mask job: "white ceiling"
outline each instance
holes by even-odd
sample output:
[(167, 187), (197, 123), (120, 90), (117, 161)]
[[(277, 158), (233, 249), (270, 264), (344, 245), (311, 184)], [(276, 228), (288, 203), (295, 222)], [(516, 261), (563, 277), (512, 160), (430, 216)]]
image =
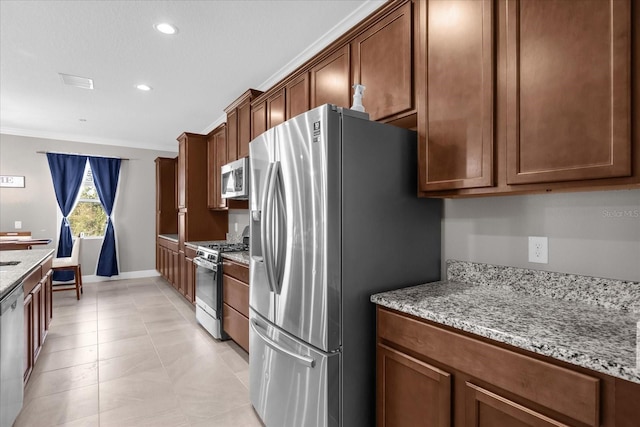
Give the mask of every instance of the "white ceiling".
[[(106, 1), (36, 1), (32, 0), (14, 1), (0, 0), (0, 133), (173, 151), (177, 151), (176, 137), (185, 131), (205, 134), (224, 120), (224, 108), (250, 87), (264, 91), (384, 3), (384, 0), (330, 1), (292, 0), (282, 1)], [(58, 72), (94, 79), (95, 90), (89, 90), (63, 85)], [(169, 21), (180, 29), (176, 36), (168, 36), (155, 31), (153, 24)], [(143, 82), (153, 87), (151, 92), (141, 92), (134, 87)]]

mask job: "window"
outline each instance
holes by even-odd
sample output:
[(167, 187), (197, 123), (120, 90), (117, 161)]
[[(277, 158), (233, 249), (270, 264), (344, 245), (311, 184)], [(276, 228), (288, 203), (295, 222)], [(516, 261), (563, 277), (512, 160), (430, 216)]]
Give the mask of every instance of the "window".
[(68, 218), (71, 228), (72, 235), (77, 236), (82, 233), (86, 237), (100, 237), (104, 236), (107, 220), (107, 216), (100, 202), (93, 178), (89, 162), (87, 162), (83, 183), (79, 193), (77, 205)]

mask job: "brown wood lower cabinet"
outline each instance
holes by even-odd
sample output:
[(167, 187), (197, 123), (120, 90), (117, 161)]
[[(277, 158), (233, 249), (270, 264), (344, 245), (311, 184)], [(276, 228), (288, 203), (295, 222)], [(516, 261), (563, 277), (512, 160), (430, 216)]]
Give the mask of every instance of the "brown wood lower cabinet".
[(225, 259), (223, 262), (223, 328), (226, 333), (245, 350), (249, 352), (249, 267), (226, 259)]
[(24, 291), (24, 329), (25, 345), (23, 377), (25, 384), (28, 380), (45, 341), (53, 313), (52, 308), (52, 255), (39, 264), (23, 281)]
[(416, 420), (420, 420), (421, 426), (436, 427), (446, 427), (450, 425), (451, 391), (450, 374), (412, 357), (384, 345), (378, 345), (377, 358), (377, 368), (379, 384), (377, 411), (378, 425), (387, 427), (402, 426), (416, 426)]
[(173, 240), (168, 239), (161, 237), (157, 237), (157, 248), (159, 255), (158, 261), (160, 274), (177, 290), (180, 291), (180, 260), (178, 248), (178, 242)]
[(386, 427), (453, 426), (458, 427), (513, 426), (637, 426), (640, 419), (640, 385), (523, 350), (385, 308), (377, 307), (377, 425)]

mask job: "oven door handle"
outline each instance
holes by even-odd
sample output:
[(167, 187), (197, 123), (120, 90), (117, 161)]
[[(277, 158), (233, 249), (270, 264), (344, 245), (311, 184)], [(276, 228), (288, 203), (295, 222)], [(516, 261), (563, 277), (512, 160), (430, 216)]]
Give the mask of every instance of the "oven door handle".
[(217, 267), (212, 263), (208, 261), (206, 261), (198, 257), (193, 258), (193, 263), (198, 266), (204, 268), (214, 271), (217, 271)]

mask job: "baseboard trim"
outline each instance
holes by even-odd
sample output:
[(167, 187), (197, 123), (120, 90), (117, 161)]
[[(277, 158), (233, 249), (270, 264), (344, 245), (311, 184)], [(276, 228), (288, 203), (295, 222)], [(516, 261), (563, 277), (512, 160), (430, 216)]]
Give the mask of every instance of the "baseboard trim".
[(161, 276), (157, 270), (142, 270), (140, 271), (122, 272), (118, 275), (110, 277), (106, 277), (94, 275), (83, 275), (82, 277), (83, 283), (87, 283), (108, 281), (128, 279), (142, 278), (149, 277), (154, 277)]

